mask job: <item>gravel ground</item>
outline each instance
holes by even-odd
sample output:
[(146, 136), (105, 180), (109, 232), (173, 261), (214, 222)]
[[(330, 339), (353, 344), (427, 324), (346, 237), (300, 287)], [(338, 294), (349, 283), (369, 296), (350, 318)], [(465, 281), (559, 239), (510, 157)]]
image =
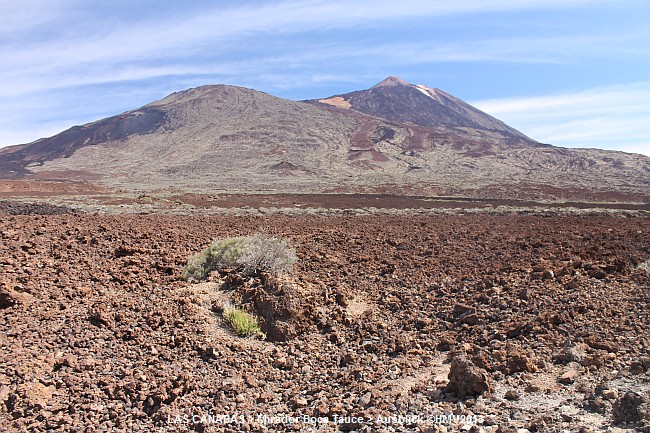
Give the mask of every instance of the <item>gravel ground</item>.
[[(418, 431), (527, 432), (650, 431), (650, 275), (644, 265), (650, 257), (650, 217), (528, 215), (334, 216), (286, 216), (238, 217), (90, 215), (69, 214), (1, 216), (0, 234), (0, 431), (130, 432), (135, 431)], [(229, 272), (213, 273), (207, 282), (189, 283), (179, 277), (188, 256), (201, 250), (214, 238), (254, 233), (288, 237), (300, 258), (292, 274), (279, 278), (261, 274), (243, 279)], [(234, 336), (217, 312), (228, 302), (242, 305), (259, 316), (269, 337), (265, 341)]]

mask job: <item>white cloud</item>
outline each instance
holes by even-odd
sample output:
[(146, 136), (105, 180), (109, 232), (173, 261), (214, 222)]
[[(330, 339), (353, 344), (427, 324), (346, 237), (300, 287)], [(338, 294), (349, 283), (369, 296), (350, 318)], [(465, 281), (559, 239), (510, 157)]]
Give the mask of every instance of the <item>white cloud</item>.
[(471, 104), (502, 120), (538, 141), (566, 147), (594, 147), (640, 153), (650, 156), (650, 112), (650, 81), (631, 84), (601, 87), (569, 93), (547, 96), (499, 99), (476, 101)]
[[(412, 21), (435, 27), (435, 18), (497, 12), (560, 10), (636, 4), (638, 0), (470, 0), (459, 2), (444, 0), (362, 0), (358, 1), (338, 0), (227, 2), (208, 2), (208, 7), (176, 2), (114, 0), (108, 3), (67, 0), (53, 2), (42, 0), (0, 0), (0, 124), (0, 146), (28, 141), (78, 123), (94, 120), (98, 113), (113, 114), (145, 103), (168, 92), (210, 82), (224, 82), (252, 87), (263, 86), (261, 90), (307, 88), (329, 82), (358, 83), (367, 80), (370, 70), (375, 75), (395, 74), (414, 65), (426, 66), (444, 62), (563, 63), (586, 58), (648, 57), (650, 48), (629, 42), (628, 38), (646, 40), (640, 36), (591, 34), (576, 36), (571, 28), (557, 34), (529, 34), (507, 37), (508, 32), (499, 35), (469, 34), (463, 37), (450, 36), (440, 39), (428, 30), (410, 40), (381, 38), (384, 29), (398, 28)], [(537, 134), (536, 122), (520, 119), (513, 126), (532, 124), (530, 135), (538, 139), (573, 136), (569, 125), (564, 123), (564, 118), (548, 119), (543, 128), (558, 120), (554, 135)], [(330, 36), (357, 30), (360, 37), (344, 41)], [(128, 86), (122, 93), (110, 90), (114, 86)], [(640, 110), (626, 104), (626, 109), (636, 112)], [(567, 106), (569, 118), (575, 108)], [(582, 106), (584, 116), (588, 107)]]
[[(0, 9), (6, 13), (0, 22), (14, 31), (0, 29), (0, 34), (5, 33), (4, 43), (0, 42), (0, 95), (19, 94), (78, 83), (106, 82), (102, 76), (113, 76), (115, 81), (157, 76), (162, 63), (175, 74), (182, 73), (183, 68), (197, 69), (191, 55), (211, 53), (214, 62), (220, 62), (219, 56), (236, 46), (239, 39), (262, 34), (294, 34), (302, 32), (346, 28), (362, 28), (407, 19), (487, 12), (593, 6), (594, 0), (470, 0), (458, 2), (422, 0), (390, 1), (324, 1), (267, 3), (235, 7), (218, 6), (188, 14), (179, 8), (177, 15), (130, 16), (108, 19), (108, 26), (104, 17), (94, 16), (89, 5), (70, 0), (59, 4), (54, 8), (44, 1), (32, 0), (19, 7), (9, 5)], [(505, 40), (471, 41), (460, 44), (433, 43), (433, 48), (422, 49), (410, 56), (411, 61), (480, 61), (485, 60), (539, 62), (558, 60), (550, 52), (559, 45), (576, 47), (565, 55), (587, 53), (596, 45), (602, 46), (603, 41), (568, 39), (549, 40), (526, 38), (519, 40)], [(11, 37), (18, 28), (42, 36), (14, 42)], [(595, 3), (612, 3), (603, 0)]]
[(79, 0), (58, 0), (55, 2), (48, 0), (23, 0), (19, 1), (7, 0), (0, 0), (0, 35), (8, 36), (9, 35), (38, 28), (50, 22), (58, 20), (63, 18), (71, 12)]
[(542, 37), (521, 36), (508, 38), (485, 38), (467, 39), (462, 41), (436, 40), (419, 41), (414, 43), (400, 42), (370, 47), (356, 47), (353, 43), (340, 55), (352, 57), (379, 55), (386, 59), (403, 64), (428, 64), (440, 62), (487, 62), (522, 63), (560, 63), (569, 64), (574, 63), (577, 59), (598, 58), (624, 59), (633, 56), (650, 56), (650, 47), (644, 47), (644, 52), (628, 43), (628, 37), (617, 35), (592, 35), (584, 36), (566, 35), (564, 36)]

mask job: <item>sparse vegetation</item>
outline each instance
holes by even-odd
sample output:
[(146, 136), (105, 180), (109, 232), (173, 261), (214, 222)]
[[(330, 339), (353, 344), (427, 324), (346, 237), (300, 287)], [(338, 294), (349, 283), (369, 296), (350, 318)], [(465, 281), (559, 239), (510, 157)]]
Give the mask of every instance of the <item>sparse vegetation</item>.
[(277, 275), (290, 271), (297, 260), (295, 250), (289, 246), (287, 240), (261, 235), (227, 238), (215, 241), (209, 247), (197, 254), (190, 256), (181, 277), (186, 280), (204, 280), (211, 271), (229, 268), (243, 276), (253, 275), (262, 272), (266, 272)]
[(257, 318), (240, 307), (226, 306), (223, 311), (223, 317), (232, 327), (235, 332), (236, 333), (241, 336), (250, 336), (265, 339), (266, 335), (261, 329)]
[(650, 259), (649, 259), (644, 262), (642, 262), (637, 265), (637, 269), (644, 270), (650, 273)]

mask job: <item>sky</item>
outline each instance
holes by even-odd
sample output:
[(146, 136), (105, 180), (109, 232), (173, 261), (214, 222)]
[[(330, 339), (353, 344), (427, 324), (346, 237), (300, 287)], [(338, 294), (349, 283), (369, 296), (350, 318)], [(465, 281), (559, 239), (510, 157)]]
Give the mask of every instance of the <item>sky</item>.
[(292, 100), (320, 98), (368, 88), (393, 74), (411, 83), (442, 89), (500, 119), (538, 141), (564, 147), (595, 147), (650, 155), (650, 2), (646, 0), (366, 0), (237, 1), (115, 0), (108, 2), (84, 0), (0, 0), (0, 147), (28, 142), (55, 134), (74, 125), (87, 123), (137, 108), (176, 91), (207, 84), (228, 84), (248, 87)]

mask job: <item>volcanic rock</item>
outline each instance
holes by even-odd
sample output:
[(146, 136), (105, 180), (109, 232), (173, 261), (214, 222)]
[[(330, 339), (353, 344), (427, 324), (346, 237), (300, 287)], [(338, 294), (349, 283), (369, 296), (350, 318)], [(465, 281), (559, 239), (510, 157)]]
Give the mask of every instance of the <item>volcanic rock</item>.
[(613, 403), (612, 412), (613, 418), (615, 423), (636, 423), (643, 420), (650, 420), (650, 403), (648, 396), (633, 392), (626, 392), (618, 399)]
[(564, 346), (555, 356), (555, 360), (560, 362), (566, 364), (573, 362), (581, 363), (586, 356), (586, 352), (587, 346), (583, 343), (569, 343)]
[(261, 284), (248, 288), (244, 287), (240, 289), (243, 293), (242, 298), (243, 302), (252, 304), (257, 315), (263, 319), (262, 328), (269, 341), (284, 341), (294, 338), (308, 326), (305, 315), (303, 300), (294, 282), (285, 278), (278, 278), (264, 273), (261, 279)]
[[(641, 419), (633, 428), (642, 432), (644, 405), (647, 400), (647, 374), (626, 374), (633, 362), (645, 369), (649, 338), (648, 273), (634, 269), (634, 262), (645, 261), (650, 240), (650, 221), (647, 216), (523, 214), (496, 215), (487, 213), (420, 215), (248, 215), (240, 216), (67, 214), (55, 215), (5, 215), (0, 220), (0, 287), (33, 296), (32, 303), (19, 302), (0, 310), (0, 431), (184, 431), (190, 428), (173, 419), (184, 414), (253, 414), (236, 426), (193, 425), (192, 430), (257, 431), (297, 430), (302, 426), (256, 425), (255, 414), (363, 415), (419, 413), (424, 414), (484, 414), (486, 432), (527, 427), (530, 431), (601, 430), (617, 401), (617, 421)], [(241, 236), (262, 231), (291, 239), (299, 258), (290, 281), (257, 275), (224, 284), (224, 276), (216, 272), (212, 281), (191, 284), (180, 277), (189, 256), (204, 247), (207, 237)], [(285, 341), (264, 341), (236, 336), (210, 306), (230, 302), (239, 306), (247, 295), (246, 310), (285, 320), (294, 328)], [(622, 272), (603, 280), (585, 277), (575, 289), (567, 290), (556, 280), (529, 281), (530, 264), (542, 257), (546, 267), (555, 269), (575, 254), (586, 263), (609, 263), (617, 256), (627, 263)], [(560, 386), (555, 380), (566, 367), (550, 364), (568, 337), (590, 355), (600, 355), (602, 364), (590, 364), (575, 382)], [(350, 421), (346, 426), (329, 424), (320, 430), (413, 430), (419, 426), (376, 426)], [(458, 324), (452, 310), (459, 304), (475, 309), (481, 320), (476, 325)], [(524, 354), (512, 366), (537, 366), (539, 370), (506, 374), (506, 365), (519, 354)], [(616, 354), (595, 347), (598, 343), (616, 342)], [(518, 293), (532, 285), (534, 295), (524, 302)], [(456, 354), (440, 353), (435, 347), (444, 341)], [(504, 401), (504, 392), (514, 389), (522, 398)], [(337, 287), (344, 291), (347, 307), (337, 303)], [(441, 392), (449, 378), (449, 393)], [(393, 271), (382, 274), (390, 262)], [(598, 411), (596, 417), (581, 411)]]
[(457, 355), (452, 361), (450, 371), (448, 376), (449, 382), (447, 390), (454, 393), (460, 398), (464, 398), (470, 396), (476, 396), (492, 390), (491, 383), (488, 373), (483, 369), (476, 366), (463, 355)]
[(560, 376), (558, 379), (559, 382), (563, 384), (570, 384), (574, 382), (580, 375), (579, 365), (572, 363), (568, 367)]

